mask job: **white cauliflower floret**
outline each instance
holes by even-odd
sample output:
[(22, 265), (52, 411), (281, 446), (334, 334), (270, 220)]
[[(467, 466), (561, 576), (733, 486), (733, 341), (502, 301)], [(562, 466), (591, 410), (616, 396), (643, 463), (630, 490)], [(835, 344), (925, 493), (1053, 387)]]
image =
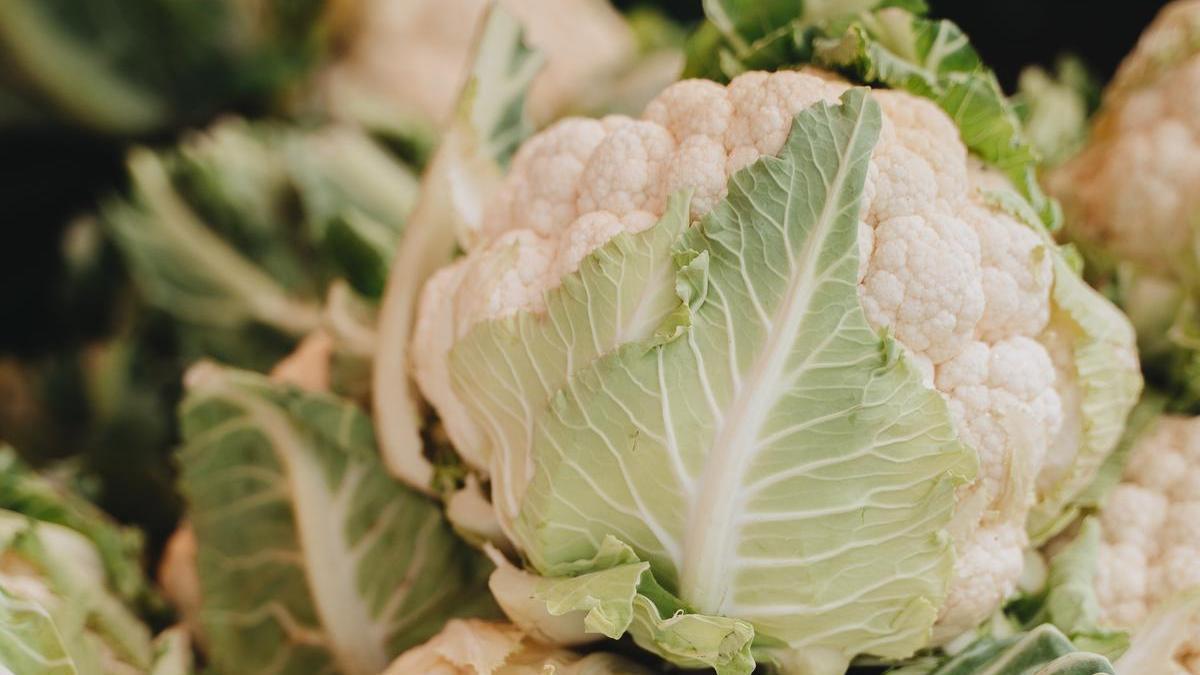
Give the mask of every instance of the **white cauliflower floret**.
[[(974, 627), (991, 613), (1015, 586), (1026, 544), (1024, 524), (1043, 459), (1064, 422), (1080, 416), (1063, 408), (1055, 367), (1042, 341), (1049, 314), (1050, 257), (1033, 231), (993, 206), (979, 190), (994, 178), (970, 165), (954, 123), (932, 103), (902, 92), (875, 91), (884, 113), (883, 130), (868, 169), (859, 227), (859, 293), (866, 316), (875, 328), (891, 330), (927, 383), (947, 398), (962, 438), (980, 453), (980, 480), (964, 489), (952, 531), (960, 560), (936, 635), (945, 640)], [(461, 260), (434, 277), (423, 293), (414, 345), (416, 379), (470, 465), (487, 473), (487, 450), (450, 384), (446, 362), (449, 349), (473, 324), (519, 309), (538, 309), (533, 295), (555, 288), (592, 251), (620, 233), (641, 231), (662, 216), (668, 196), (690, 189), (692, 219), (700, 219), (724, 196), (731, 174), (763, 156), (779, 152), (796, 114), (818, 101), (835, 102), (849, 85), (819, 71), (745, 72), (726, 86), (691, 79), (670, 86), (648, 105), (641, 120), (566, 121), (530, 141), (517, 156), (483, 228), (484, 239)], [(500, 289), (493, 280), (510, 278), (496, 271), (476, 275), (465, 270), (516, 263), (516, 257), (497, 258), (495, 246), (516, 231), (541, 241), (550, 266), (522, 272), (521, 293)], [(522, 495), (524, 484), (504, 486), (505, 493)], [(571, 167), (559, 172), (543, 167)]]
[[(1097, 558), (1096, 592), (1101, 605), (1103, 622), (1107, 625), (1136, 631), (1141, 622), (1157, 607), (1200, 584), (1200, 492), (1197, 488), (1200, 465), (1200, 418), (1164, 416), (1137, 443), (1130, 457), (1122, 482), (1108, 496), (1100, 516), (1102, 540)], [(1200, 621), (1196, 621), (1176, 658), (1187, 673), (1200, 675), (1200, 670), (1191, 666), (1200, 663)]]
[(531, 229), (545, 236), (551, 236), (573, 221), (577, 215), (576, 200), (580, 178), (587, 162), (606, 135), (604, 125), (598, 120), (571, 118), (556, 123), (521, 146), (512, 162), (510, 174), (517, 177), (497, 197), (497, 201), (485, 220), (483, 236), (497, 236), (514, 226)]
[[(347, 55), (325, 73), (327, 96), (335, 109), (366, 94), (382, 97), (405, 112), (419, 114), (440, 124), (450, 113), (465, 76), (477, 26), (489, 3), (485, 0), (366, 0), (362, 5)], [(500, 0), (499, 4), (514, 15), (524, 27), (530, 44), (546, 57), (546, 65), (532, 85), (528, 106), (531, 116), (538, 121), (552, 120), (573, 100), (586, 93), (586, 87), (630, 61), (637, 48), (631, 29), (609, 3), (602, 0)]]
[(1008, 216), (977, 207), (967, 210), (966, 217), (979, 238), (981, 256), (982, 286), (986, 309), (975, 329), (982, 340), (994, 341), (1018, 335), (1036, 336), (1046, 328), (1050, 314), (1049, 291), (1053, 281), (1051, 257), (1040, 237), (1029, 228)]
[(576, 205), (580, 213), (602, 210), (621, 216), (634, 211), (663, 212), (666, 200), (665, 179), (676, 145), (670, 133), (656, 123), (616, 117), (605, 120), (609, 133), (594, 151), (579, 179), (579, 194)]
[(863, 284), (862, 302), (868, 318), (876, 326), (890, 327), (902, 343), (936, 363), (944, 361), (959, 353), (971, 338), (984, 309), (978, 237), (964, 221), (947, 214), (932, 214), (928, 217), (917, 215), (898, 216), (882, 222), (874, 229), (874, 252)]
[(1104, 247), (1119, 257), (1141, 263), (1157, 273), (1190, 281), (1196, 262), (1193, 245), (1194, 231), (1200, 217), (1200, 93), (1200, 0), (1181, 0), (1167, 6), (1140, 38), (1137, 47), (1125, 60), (1107, 91), (1086, 149), (1049, 176), (1048, 188), (1061, 202), (1075, 235)]

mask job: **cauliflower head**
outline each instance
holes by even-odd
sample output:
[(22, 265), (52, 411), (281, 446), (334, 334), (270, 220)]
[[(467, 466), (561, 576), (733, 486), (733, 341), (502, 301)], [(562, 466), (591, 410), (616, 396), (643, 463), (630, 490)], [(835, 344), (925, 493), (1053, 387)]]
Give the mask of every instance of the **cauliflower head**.
[(1073, 234), (1116, 255), (1191, 283), (1196, 282), (1193, 232), (1200, 219), (1200, 89), (1200, 0), (1179, 0), (1168, 5), (1142, 35), (1133, 52), (1128, 55), (1109, 86), (1086, 149), (1048, 177), (1048, 188), (1061, 200)]
[[(933, 103), (902, 91), (872, 90), (882, 112), (881, 135), (870, 156), (858, 220), (857, 297), (872, 328), (894, 336), (926, 387), (934, 389), (947, 404), (957, 434), (979, 457), (978, 479), (960, 487), (951, 526), (957, 561), (933, 639), (946, 640), (979, 624), (1012, 591), (1022, 568), (1022, 550), (1027, 547), (1026, 517), (1035, 501), (1071, 472), (1088, 434), (1071, 346), (1080, 331), (1063, 319), (1055, 297), (1054, 247), (1041, 233), (993, 201), (989, 191), (1006, 180), (970, 158), (953, 121)], [(516, 154), (505, 182), (487, 210), (479, 242), (462, 258), (435, 274), (424, 289), (413, 340), (413, 367), (420, 389), (436, 409), (459, 453), (472, 468), (491, 479), (492, 497), (501, 526), (510, 534), (535, 467), (527, 452), (488, 435), (491, 424), (461, 398), (465, 385), (451, 377), (450, 350), (481, 323), (547, 313), (547, 295), (580, 269), (581, 261), (618, 235), (644, 232), (671, 212), (671, 196), (690, 192), (686, 222), (700, 221), (727, 196), (731, 179), (742, 169), (781, 150), (796, 115), (819, 102), (835, 102), (851, 85), (825, 71), (746, 72), (725, 86), (708, 80), (685, 80), (670, 86), (649, 104), (640, 118), (564, 119), (527, 141)], [(653, 332), (659, 318), (653, 297), (638, 307), (625, 307), (594, 352), (600, 355)], [(1136, 357), (1126, 344), (1119, 368), (1136, 373)], [(528, 377), (551, 378), (551, 391), (565, 383), (565, 374), (537, 372)], [(1043, 467), (1057, 467), (1057, 474), (1038, 479)]]
[(1200, 1), (1180, 0), (1168, 4), (1143, 34), (1104, 93), (1103, 103), (1093, 122), (1090, 139), (1079, 153), (1044, 177), (1047, 189), (1062, 203), (1067, 233), (1086, 255), (1093, 280), (1128, 313), (1136, 329), (1148, 379), (1171, 396), (1173, 409), (1194, 413), (1200, 410), (1200, 357), (1195, 336), (1200, 333), (1197, 310), (1200, 287), (1200, 262), (1195, 232), (1200, 224)]
[[(1200, 418), (1167, 415), (1158, 420), (1152, 428), (1138, 440), (1132, 452), (1122, 480), (1109, 495), (1099, 518), (1102, 538), (1097, 558), (1096, 593), (1101, 606), (1101, 619), (1110, 626), (1134, 631), (1134, 637), (1153, 611), (1200, 585)], [(1183, 673), (1200, 674), (1200, 616), (1196, 618), (1175, 658)]]
[[(465, 77), (476, 28), (489, 3), (484, 0), (362, 0), (357, 33), (345, 57), (325, 75), (333, 105), (354, 99), (344, 91), (384, 92), (391, 103), (439, 124), (450, 114)], [(618, 13), (604, 0), (502, 0), (501, 4), (526, 27), (531, 45), (546, 55), (547, 65), (532, 88), (529, 109), (534, 120), (551, 120), (584, 91), (584, 85), (610, 73), (633, 57), (636, 47), (634, 35)]]

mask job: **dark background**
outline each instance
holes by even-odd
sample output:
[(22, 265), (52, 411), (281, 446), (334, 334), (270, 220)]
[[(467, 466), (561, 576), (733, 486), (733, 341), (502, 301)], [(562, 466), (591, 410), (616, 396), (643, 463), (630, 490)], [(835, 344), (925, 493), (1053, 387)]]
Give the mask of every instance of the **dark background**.
[[(104, 308), (64, 301), (58, 247), (59, 232), (72, 216), (89, 211), (100, 197), (123, 184), (122, 157), (125, 141), (48, 128), (39, 130), (0, 131), (0, 353), (31, 355), (68, 346), (104, 330)], [(1100, 79), (1105, 81), (1163, 3), (1151, 0), (1117, 3), (1101, 9), (1099, 3), (1080, 0), (932, 0), (933, 14), (959, 22), (1010, 92), (1021, 68), (1030, 64), (1051, 65), (1060, 53), (1080, 54)], [(656, 4), (684, 20), (700, 18), (699, 1), (665, 0)], [(616, 0), (619, 6), (634, 6), (639, 0)], [(166, 141), (169, 137), (143, 140)]]

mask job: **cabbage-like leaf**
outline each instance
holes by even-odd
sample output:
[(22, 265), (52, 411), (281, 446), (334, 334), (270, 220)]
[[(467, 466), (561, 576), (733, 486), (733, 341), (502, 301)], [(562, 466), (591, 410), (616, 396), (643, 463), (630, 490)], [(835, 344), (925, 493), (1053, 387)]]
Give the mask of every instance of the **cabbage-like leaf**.
[(304, 392), (257, 375), (204, 363), (188, 372), (188, 393), (180, 410), (185, 446), (180, 453), (181, 480), (197, 542), (197, 564), (201, 587), (201, 624), (213, 663), (224, 672), (341, 673), (348, 675), (376, 675), (397, 654), (435, 634), (450, 617), (495, 614), (485, 583), (490, 564), (454, 535), (436, 504), (391, 479), (380, 463), (369, 419), (354, 405), (330, 395)]
[(472, 67), (454, 115), (422, 177), (421, 194), (395, 257), (380, 313), (379, 340), (386, 347), (378, 351), (373, 377), (373, 400), (380, 443), (387, 469), (410, 485), (429, 494), (435, 492), (435, 466), (427, 459), (421, 434), (424, 421), (409, 373), (409, 341), (413, 325), (418, 295), (426, 279), (451, 260), (457, 247), (469, 248), (481, 223), (484, 205), (501, 181), (503, 171), (518, 145), (533, 131), (525, 113), (526, 96), (543, 59), (524, 44), (521, 26), (502, 6), (494, 5), (487, 11), (471, 62)]
[[(722, 672), (747, 673), (753, 664), (736, 656), (752, 625), (756, 644), (795, 651), (837, 673), (859, 652), (902, 658), (926, 644), (951, 575), (953, 555), (946, 528), (955, 508), (954, 490), (973, 476), (976, 457), (958, 440), (941, 396), (925, 386), (895, 341), (870, 329), (857, 299), (857, 220), (866, 167), (882, 121), (878, 106), (864, 90), (852, 90), (840, 106), (816, 105), (798, 115), (784, 150), (733, 176), (727, 199), (678, 240), (669, 257), (649, 261), (629, 236), (603, 247), (567, 285), (547, 297), (548, 314), (483, 323), (472, 332), (505, 336), (519, 330), (590, 325), (607, 332), (627, 310), (605, 275), (627, 274), (633, 289), (663, 275), (647, 274), (670, 259), (677, 276), (665, 283), (679, 298), (652, 335), (590, 361), (565, 362), (570, 378), (533, 413), (530, 476), (514, 529), (518, 545), (534, 569), (548, 578), (628, 573), (631, 578), (597, 591), (589, 627), (614, 635), (626, 627), (643, 646), (686, 666), (720, 657)], [(520, 390), (524, 378), (550, 372), (514, 361), (494, 361), (491, 368), (517, 372), (508, 388)], [(618, 565), (608, 554), (610, 535), (630, 552)], [(642, 612), (647, 621), (634, 622), (626, 606)], [(575, 333), (575, 341), (589, 342), (597, 332)], [(669, 215), (656, 228), (679, 227)], [(694, 652), (682, 658), (677, 650), (686, 644)], [(707, 644), (687, 643), (702, 634)]]
[[(1052, 625), (1044, 624), (1028, 632), (1002, 638), (984, 637), (952, 657), (926, 657), (912, 664), (887, 670), (887, 675), (1116, 675), (1113, 666), (1104, 656), (1081, 650)], [(1159, 671), (1121, 670), (1122, 673), (1158, 672)]]

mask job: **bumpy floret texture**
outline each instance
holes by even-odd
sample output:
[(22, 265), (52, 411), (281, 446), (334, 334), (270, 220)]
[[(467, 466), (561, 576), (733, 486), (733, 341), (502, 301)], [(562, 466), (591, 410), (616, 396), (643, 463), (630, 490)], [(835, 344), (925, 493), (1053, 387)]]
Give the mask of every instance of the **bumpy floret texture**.
[[(970, 628), (993, 611), (1018, 578), (1026, 539), (1023, 526), (1038, 470), (1048, 454), (1073, 452), (1073, 448), (1052, 448), (1064, 416), (1058, 381), (1073, 376), (1057, 370), (1043, 343), (1050, 315), (1051, 257), (1038, 233), (991, 205), (981, 190), (994, 184), (996, 176), (971, 163), (953, 121), (932, 103), (900, 91), (873, 91), (884, 113), (884, 126), (870, 165), (861, 209), (859, 295), (868, 321), (895, 336), (925, 377), (947, 400), (962, 438), (980, 454), (980, 479), (963, 489), (953, 530), (959, 555), (958, 570), (935, 637), (948, 637)], [(424, 290), (414, 341), (414, 367), (418, 382), (445, 422), (448, 433), (473, 466), (486, 473), (487, 462), (471, 449), (480, 435), (451, 388), (446, 362), (449, 348), (478, 322), (543, 308), (543, 293), (555, 287), (590, 252), (617, 234), (649, 228), (662, 214), (669, 195), (692, 190), (691, 218), (700, 219), (724, 197), (730, 175), (764, 156), (780, 151), (795, 115), (818, 101), (834, 102), (850, 86), (823, 72), (746, 72), (726, 86), (703, 80), (681, 81), (667, 88), (647, 106), (641, 118), (565, 119), (530, 140), (517, 152), (504, 185), (487, 214), (481, 243), (456, 263), (436, 274)]]
[(1078, 236), (1103, 247), (1120, 257), (1146, 265), (1156, 272), (1182, 276), (1195, 266), (1194, 258), (1183, 254), (1193, 250), (1194, 229), (1200, 222), (1200, 0), (1188, 0), (1171, 3), (1144, 33), (1110, 85), (1086, 150), (1051, 175), (1048, 181), (1050, 191), (1061, 200), (1069, 223)]
[[(337, 85), (344, 84), (367, 91), (383, 92), (403, 107), (441, 123), (451, 111), (465, 75), (476, 26), (489, 3), (484, 0), (366, 0), (358, 25), (359, 31), (346, 58), (329, 74), (335, 107), (339, 96)], [(577, 95), (588, 82), (623, 64), (636, 50), (632, 32), (608, 2), (597, 0), (500, 0), (500, 4), (522, 22), (530, 44), (546, 56), (547, 64), (530, 91), (529, 110), (536, 120), (549, 120)]]
[[(1096, 592), (1102, 607), (1102, 618), (1108, 625), (1136, 630), (1144, 618), (1159, 605), (1200, 583), (1200, 418), (1165, 416), (1140, 439), (1129, 460), (1123, 480), (1108, 497), (1101, 514), (1102, 543), (1097, 560)], [(1200, 623), (1196, 623), (1176, 658), (1186, 672), (1200, 675)]]

